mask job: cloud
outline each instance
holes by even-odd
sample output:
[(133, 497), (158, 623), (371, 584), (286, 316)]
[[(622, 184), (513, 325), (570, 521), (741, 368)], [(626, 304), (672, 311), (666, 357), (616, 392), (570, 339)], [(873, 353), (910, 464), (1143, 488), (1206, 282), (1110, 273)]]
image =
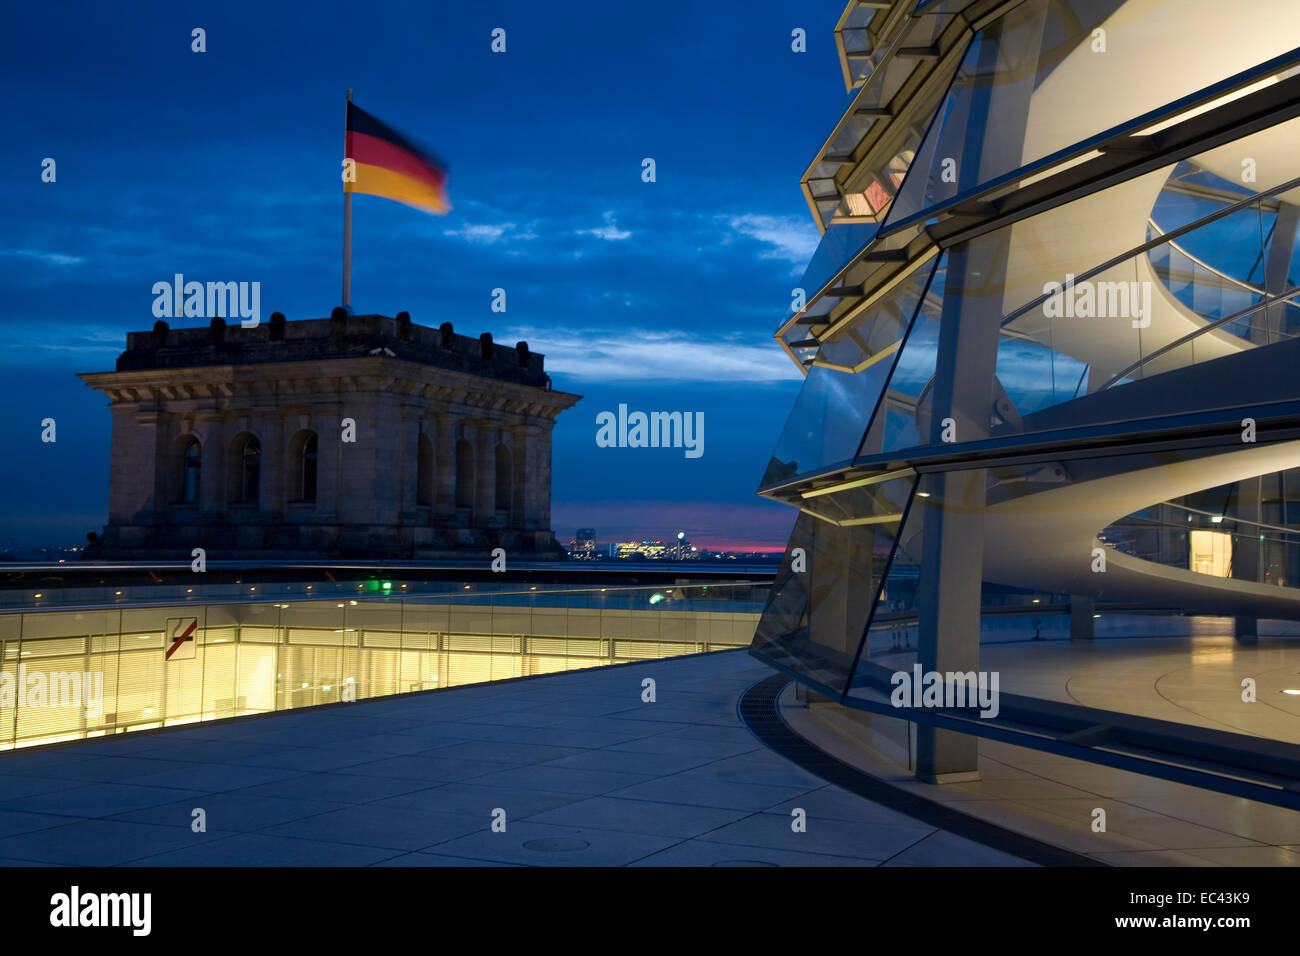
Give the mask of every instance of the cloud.
[(799, 372), (773, 341), (757, 336), (722, 335), (674, 330), (619, 329), (574, 329), (557, 339), (553, 328), (517, 327), (500, 337), (502, 341), (520, 338), (545, 355), (546, 370), (567, 380), (609, 381), (744, 382), (773, 382), (799, 379)]
[(771, 247), (760, 256), (766, 259), (783, 259), (801, 268), (809, 261), (819, 242), (819, 235), (815, 227), (808, 221), (792, 216), (776, 216), (756, 214), (726, 216), (727, 223), (731, 230), (747, 238), (766, 244)]
[(620, 241), (628, 238), (633, 234), (629, 231), (619, 229), (616, 224), (614, 213), (610, 211), (606, 211), (603, 216), (605, 226), (592, 229), (578, 230), (579, 235), (591, 235), (606, 241)]
[(519, 231), (515, 223), (507, 222), (498, 225), (488, 224), (467, 224), (460, 229), (444, 230), (444, 235), (463, 239), (471, 244), (490, 245), (509, 240), (524, 240), (537, 238), (536, 234), (530, 231)]
[(85, 261), (83, 257), (44, 252), (30, 249), (18, 249), (16, 250), (5, 250), (3, 254), (10, 257), (27, 258), (59, 266), (80, 264)]

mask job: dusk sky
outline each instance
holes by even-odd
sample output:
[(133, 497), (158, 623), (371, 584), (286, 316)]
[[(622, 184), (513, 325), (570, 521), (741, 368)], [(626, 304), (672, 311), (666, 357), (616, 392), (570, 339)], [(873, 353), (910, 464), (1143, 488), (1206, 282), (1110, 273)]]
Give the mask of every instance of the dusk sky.
[[(1, 438), (13, 454), (0, 497), (0, 542), (77, 545), (107, 520), (110, 426), (107, 402), (74, 374), (111, 369), (128, 332), (152, 327), (152, 285), (182, 272), (188, 280), (260, 281), (262, 318), (281, 310), (290, 320), (327, 316), (340, 299), (344, 102), (350, 86), (357, 104), (438, 153), (450, 166), (451, 213), (439, 218), (372, 195), (354, 199), (353, 306), (358, 313), (408, 310), (415, 322), (528, 345), (543, 354), (555, 388), (585, 396), (554, 428), (553, 526), (563, 542), (580, 526), (595, 527), (599, 541), (686, 535), (697, 545), (733, 549), (783, 548), (795, 513), (753, 494), (797, 392), (800, 374), (771, 339), (818, 239), (797, 180), (846, 106), (832, 32), (844, 0), (724, 0), (651, 4), (482, 2), (357, 5), (252, 3), (190, 4), (169, 2), (22, 4), (10, 9), (1, 41), (7, 97), (0, 319), (10, 346), (0, 354)], [(681, 449), (598, 448), (596, 416), (622, 403), (634, 410), (704, 412), (704, 455), (688, 459)], [(57, 419), (57, 443), (40, 442), (40, 421)], [(806, 29), (808, 53), (791, 52), (791, 30)], [(506, 289), (508, 312), (491, 312), (491, 291)], [(495, 27), (508, 31), (504, 55), (489, 50)], [(206, 30), (206, 53), (190, 51), (194, 27)], [(657, 182), (642, 183), (642, 159), (656, 160)], [(40, 181), (45, 157), (57, 162), (57, 182)]]

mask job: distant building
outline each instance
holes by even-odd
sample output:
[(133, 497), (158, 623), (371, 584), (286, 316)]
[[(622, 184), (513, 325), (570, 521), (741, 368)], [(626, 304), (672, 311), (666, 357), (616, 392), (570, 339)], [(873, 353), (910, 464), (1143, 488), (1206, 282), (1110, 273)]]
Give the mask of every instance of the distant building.
[(281, 558), (297, 557), (420, 558), (455, 557), (503, 546), (512, 557), (562, 557), (550, 525), (551, 432), (556, 417), (581, 397), (552, 389), (541, 356), (521, 342), (512, 348), (454, 333), (450, 322), (437, 329), (414, 325), (407, 314), (350, 316), (337, 308), (331, 318), (288, 322), (278, 313), (252, 329), (214, 319), (209, 327), (173, 331), (159, 321), (152, 332), (131, 332), (114, 371), (80, 375), (84, 382), (109, 396), (113, 419), (109, 521), (90, 558), (188, 558), (200, 546), (210, 557)]
[(580, 528), (575, 532), (575, 537), (570, 543), (569, 553), (572, 558), (587, 560), (595, 560), (598, 556), (595, 539), (595, 530), (590, 528)]
[(637, 541), (617, 542), (611, 545), (611, 556), (622, 559), (659, 560), (672, 557), (672, 553), (675, 549), (675, 545), (666, 545), (661, 541)]

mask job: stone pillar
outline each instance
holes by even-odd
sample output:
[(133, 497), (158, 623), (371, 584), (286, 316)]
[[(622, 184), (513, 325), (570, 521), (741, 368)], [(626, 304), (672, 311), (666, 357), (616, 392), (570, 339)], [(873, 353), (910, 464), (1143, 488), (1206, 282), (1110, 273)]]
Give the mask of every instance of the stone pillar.
[(544, 426), (539, 428), (535, 436), (536, 451), (529, 475), (529, 496), (532, 500), (532, 509), (534, 516), (534, 529), (542, 531), (550, 530), (551, 520), (551, 437), (553, 422), (549, 422)]
[(396, 473), (398, 489), (398, 520), (404, 524), (414, 523), (418, 517), (418, 472), (421, 407), (414, 403), (404, 402), (399, 409), (400, 446)]
[(134, 404), (112, 407), (113, 421), (109, 512), (110, 524), (151, 524), (165, 513), (167, 479), (170, 464), (166, 446), (166, 417), (164, 413)]
[(432, 432), (434, 443), (435, 485), (434, 510), (435, 523), (445, 523), (456, 514), (456, 446), (457, 439), (456, 424), (451, 415), (442, 415), (437, 418)]
[(196, 433), (200, 443), (199, 513), (204, 519), (219, 520), (227, 513), (226, 471), (227, 461), (227, 431), (224, 416), (216, 415), (201, 419), (196, 426)]
[(479, 421), (474, 423), (475, 475), (475, 492), (472, 525), (479, 528), (487, 528), (495, 524), (495, 449), (497, 429), (489, 422)]
[(290, 451), (287, 447), (286, 428), (281, 416), (274, 414), (264, 414), (253, 421), (251, 427), (261, 443), (261, 454), (259, 478), (259, 517), (268, 523), (282, 519), (286, 510), (287, 488), (286, 476)]
[(510, 430), (511, 441), (510, 445), (512, 460), (512, 481), (511, 528), (524, 529), (528, 527), (526, 519), (527, 501), (527, 494), (530, 478), (527, 456), (530, 439), (526, 427), (515, 425)]
[[(337, 502), (339, 520), (342, 524), (367, 525), (392, 522), (395, 513), (392, 468), (391, 462), (381, 485), (379, 472), (386, 471), (380, 463), (383, 458), (382, 447), (396, 444), (395, 438), (382, 427), (377, 399), (373, 393), (348, 392), (341, 404), (340, 416), (334, 426), (335, 441), (339, 449), (339, 494)], [(343, 442), (341, 421), (344, 417), (355, 420), (355, 442)]]
[(339, 403), (332, 403), (323, 407), (313, 408), (310, 427), (317, 435), (318, 446), (317, 467), (317, 500), (314, 519), (323, 524), (332, 523), (338, 512), (338, 500), (340, 492), (340, 461), (342, 453), (340, 421), (342, 417)]
[(358, 417), (358, 449), (365, 449), (361, 457), (367, 462), (367, 480), (374, 506), (369, 515), (370, 523), (387, 528), (395, 528), (401, 521), (405, 483), (406, 445), (408, 436), (403, 413), (404, 399), (395, 394), (382, 393), (367, 395), (367, 401), (363, 410), (367, 421), (363, 432), (362, 418)]

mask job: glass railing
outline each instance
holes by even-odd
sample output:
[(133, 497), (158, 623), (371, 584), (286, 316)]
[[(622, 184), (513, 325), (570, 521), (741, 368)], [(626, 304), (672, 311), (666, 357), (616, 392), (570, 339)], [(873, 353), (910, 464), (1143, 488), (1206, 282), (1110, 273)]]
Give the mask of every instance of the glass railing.
[(370, 593), (264, 601), (241, 601), (50, 611), (0, 612), (0, 749), (39, 744), (576, 669), (748, 646), (767, 595), (766, 586), (743, 583), (619, 588), (549, 589), (386, 596)]
[[(1268, 292), (1186, 253), (1187, 245), (1221, 245), (1240, 261), (1267, 260), (1281, 237), (1268, 230), (1265, 204), (1276, 194), (1300, 184), (1293, 180), (1164, 234), (1092, 268), (1083, 270), (1066, 247), (1028, 229), (1014, 226), (972, 241), (965, 253), (968, 278), (958, 287), (950, 274), (951, 251), (940, 266), (891, 371), (884, 406), (889, 417), (881, 451), (896, 452), (927, 444), (941, 319), (948, 298), (957, 293), (962, 301), (1001, 300), (1004, 316), (996, 343), (996, 387), (1006, 396), (989, 427), (992, 434), (1038, 431), (1132, 418), (1133, 403), (1097, 394), (1158, 375), (1239, 355), (1255, 348), (1288, 342), (1300, 337), (1300, 287), (1289, 286)], [(1152, 416), (1194, 410), (1179, 406), (1171, 394), (1147, 396), (1142, 405)], [(1286, 397), (1275, 375), (1251, 378), (1263, 401)], [(1010, 240), (1018, 245), (1009, 263), (993, 254)]]
[(1229, 514), (1211, 514), (1167, 501), (1109, 526), (1099, 537), (1103, 542), (1121, 552), (1136, 558), (1213, 577), (1230, 578), (1279, 587), (1296, 587), (1300, 582), (1300, 530), (1242, 518)]

